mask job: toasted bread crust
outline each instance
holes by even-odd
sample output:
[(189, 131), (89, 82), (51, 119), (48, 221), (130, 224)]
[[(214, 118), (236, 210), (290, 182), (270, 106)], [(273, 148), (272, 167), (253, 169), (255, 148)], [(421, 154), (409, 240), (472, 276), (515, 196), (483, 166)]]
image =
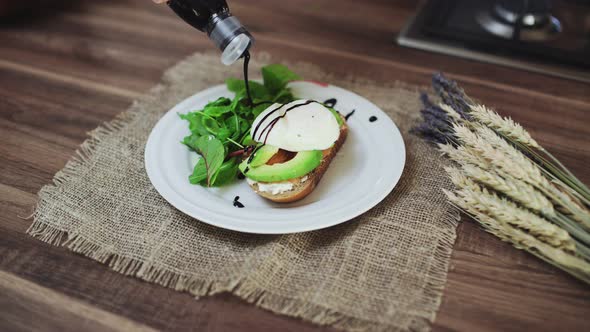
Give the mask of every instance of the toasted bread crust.
[[(274, 202), (283, 203), (295, 202), (304, 198), (312, 192), (315, 188), (328, 168), (332, 160), (344, 143), (348, 134), (348, 127), (345, 120), (340, 128), (340, 134), (338, 139), (332, 147), (323, 151), (323, 156), (320, 165), (311, 172), (304, 176), (289, 180), (288, 181), (294, 183), (294, 188), (286, 192), (274, 195), (274, 194), (266, 192), (260, 192), (258, 189), (257, 183), (250, 184), (250, 187), (259, 195)], [(306, 181), (302, 183), (300, 179), (307, 177)]]

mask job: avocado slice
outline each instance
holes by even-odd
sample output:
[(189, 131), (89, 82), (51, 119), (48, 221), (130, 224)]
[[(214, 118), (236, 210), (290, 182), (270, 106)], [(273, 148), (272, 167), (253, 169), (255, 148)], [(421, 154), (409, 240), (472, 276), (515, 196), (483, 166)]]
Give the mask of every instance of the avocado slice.
[(300, 177), (310, 172), (320, 165), (323, 156), (321, 150), (312, 150), (310, 151), (302, 151), (297, 153), (294, 158), (286, 162), (270, 165), (264, 164), (257, 167), (253, 167), (247, 163), (247, 160), (243, 161), (239, 166), (240, 171), (247, 177), (253, 180), (263, 182), (278, 182)]
[(332, 114), (333, 114), (336, 119), (338, 124), (340, 127), (342, 126), (344, 122), (342, 118), (338, 112), (333, 108), (328, 108)]
[(269, 161), (279, 150), (279, 148), (271, 145), (264, 145), (256, 150), (255, 149), (254, 155), (250, 162), (249, 167), (252, 168), (257, 167), (263, 165)]

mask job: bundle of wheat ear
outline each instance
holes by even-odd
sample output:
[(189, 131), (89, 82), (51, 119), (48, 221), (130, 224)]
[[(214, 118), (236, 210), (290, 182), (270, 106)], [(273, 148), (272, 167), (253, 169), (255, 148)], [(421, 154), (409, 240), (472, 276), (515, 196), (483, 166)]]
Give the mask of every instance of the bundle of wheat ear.
[(433, 87), (441, 103), (433, 103), (425, 93), (421, 97), (424, 106), (421, 111), (423, 120), (412, 132), (436, 144), (439, 150), (454, 162), (454, 166), (445, 169), (455, 186), (455, 191), (445, 191), (449, 201), (482, 225), (488, 231), (504, 241), (512, 243), (516, 248), (522, 249), (590, 284), (590, 190), (556, 158), (533, 139), (524, 128), (510, 118), (502, 117), (495, 112), (471, 100), (455, 82), (447, 79), (441, 73), (433, 75)]

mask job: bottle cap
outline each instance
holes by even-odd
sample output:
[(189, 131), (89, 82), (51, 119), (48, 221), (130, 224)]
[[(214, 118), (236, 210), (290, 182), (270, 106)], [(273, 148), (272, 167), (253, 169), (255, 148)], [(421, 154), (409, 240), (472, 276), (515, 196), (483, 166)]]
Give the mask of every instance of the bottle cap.
[(254, 39), (236, 17), (229, 15), (231, 16), (221, 17), (217, 16), (213, 17), (211, 21), (209, 37), (222, 52), (221, 61), (226, 65), (230, 65), (239, 59), (250, 46), (254, 43)]
[(226, 47), (223, 51), (221, 55), (221, 62), (225, 65), (230, 65), (239, 59), (250, 46), (252, 43), (252, 38), (242, 32), (241, 34), (237, 36), (233, 39), (231, 41)]

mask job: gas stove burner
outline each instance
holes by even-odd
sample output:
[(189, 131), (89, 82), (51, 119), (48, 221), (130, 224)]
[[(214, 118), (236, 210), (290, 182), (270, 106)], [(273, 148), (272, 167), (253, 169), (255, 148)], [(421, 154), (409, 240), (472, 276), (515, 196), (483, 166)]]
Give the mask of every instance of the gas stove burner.
[[(539, 0), (423, 0), (419, 11), (399, 34), (397, 40), (400, 45), (528, 70), (582, 81), (590, 83), (590, 46), (588, 37), (590, 33), (590, 0), (565, 0), (561, 1)], [(564, 24), (562, 31), (560, 21)]]
[(524, 1), (504, 0), (494, 2), (490, 9), (479, 12), (476, 16), (476, 20), (485, 30), (494, 35), (501, 38), (525, 41), (545, 41), (556, 37), (562, 31), (560, 21), (551, 14), (551, 6), (550, 1), (542, 0), (532, 0)]

